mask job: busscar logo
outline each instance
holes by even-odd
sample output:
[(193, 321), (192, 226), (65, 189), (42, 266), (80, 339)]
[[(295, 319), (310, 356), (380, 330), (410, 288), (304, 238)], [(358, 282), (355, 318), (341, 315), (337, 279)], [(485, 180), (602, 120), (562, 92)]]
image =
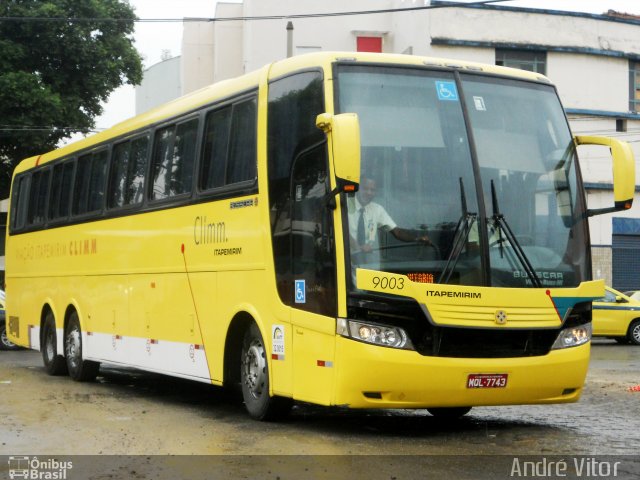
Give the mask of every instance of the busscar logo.
[(10, 479), (56, 480), (64, 480), (68, 479), (68, 471), (73, 468), (73, 462), (69, 461), (61, 461), (53, 458), (49, 458), (45, 460), (38, 459), (38, 457), (18, 456), (10, 456), (8, 460), (9, 474)]

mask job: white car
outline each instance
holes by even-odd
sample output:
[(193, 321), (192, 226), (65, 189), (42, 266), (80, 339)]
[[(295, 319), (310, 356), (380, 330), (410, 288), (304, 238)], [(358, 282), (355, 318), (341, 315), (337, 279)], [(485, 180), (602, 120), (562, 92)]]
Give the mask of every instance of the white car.
[(623, 292), (625, 295), (635, 300), (636, 300), (640, 301), (640, 290), (636, 290), (632, 291), (629, 291)]

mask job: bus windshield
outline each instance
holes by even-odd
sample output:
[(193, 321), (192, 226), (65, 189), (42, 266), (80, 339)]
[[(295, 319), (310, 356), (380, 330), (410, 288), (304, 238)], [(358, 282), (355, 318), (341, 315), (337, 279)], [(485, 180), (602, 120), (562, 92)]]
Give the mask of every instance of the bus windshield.
[(552, 85), (473, 74), (458, 74), (414, 68), (342, 65), (338, 66), (337, 112), (357, 112), (360, 121), (362, 150), (361, 184), (359, 192), (343, 198), (343, 216), (352, 272), (361, 268), (404, 274), (417, 282), (512, 287), (572, 287), (589, 278), (589, 257), (586, 248), (587, 224), (573, 142), (563, 110)]

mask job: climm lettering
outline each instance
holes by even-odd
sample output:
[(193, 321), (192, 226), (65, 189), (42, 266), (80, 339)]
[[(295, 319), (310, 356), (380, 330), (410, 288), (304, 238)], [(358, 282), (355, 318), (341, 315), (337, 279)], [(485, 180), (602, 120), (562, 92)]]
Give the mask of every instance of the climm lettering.
[(226, 234), (226, 226), (225, 222), (208, 221), (206, 216), (196, 216), (194, 223), (194, 243), (197, 245), (203, 245), (225, 243), (228, 241)]
[(73, 256), (86, 255), (92, 255), (97, 253), (97, 239), (89, 239), (74, 241), (69, 242), (69, 255)]
[(437, 291), (427, 290), (426, 293), (427, 296), (436, 297), (462, 298), (481, 299), (481, 293), (475, 292), (466, 292), (444, 291)]

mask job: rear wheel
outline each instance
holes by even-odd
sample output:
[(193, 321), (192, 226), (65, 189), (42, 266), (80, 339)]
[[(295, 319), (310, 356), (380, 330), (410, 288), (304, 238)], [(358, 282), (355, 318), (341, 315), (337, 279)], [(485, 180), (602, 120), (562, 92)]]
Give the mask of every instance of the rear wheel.
[(241, 387), (245, 406), (251, 417), (258, 420), (275, 420), (286, 416), (291, 408), (293, 403), (291, 399), (269, 395), (269, 375), (267, 355), (263, 340), (257, 325), (252, 324), (245, 334), (241, 354)]
[(69, 374), (73, 380), (82, 382), (94, 380), (99, 370), (99, 363), (93, 361), (83, 360), (82, 351), (82, 335), (79, 320), (76, 312), (72, 312), (66, 327), (64, 340), (66, 361)]
[(471, 407), (440, 407), (436, 408), (428, 408), (427, 411), (435, 417), (447, 419), (453, 419), (461, 417), (468, 413), (471, 409)]
[(57, 347), (57, 336), (54, 317), (50, 311), (46, 316), (42, 327), (41, 348), (44, 366), (46, 371), (49, 375), (63, 375), (67, 373), (67, 366), (64, 357), (58, 354)]
[(18, 350), (20, 347), (11, 342), (8, 338), (7, 333), (6, 326), (6, 322), (2, 321), (0, 324), (0, 350)]
[(640, 345), (640, 320), (634, 320), (629, 327), (627, 337), (628, 341), (632, 344), (636, 345)]

